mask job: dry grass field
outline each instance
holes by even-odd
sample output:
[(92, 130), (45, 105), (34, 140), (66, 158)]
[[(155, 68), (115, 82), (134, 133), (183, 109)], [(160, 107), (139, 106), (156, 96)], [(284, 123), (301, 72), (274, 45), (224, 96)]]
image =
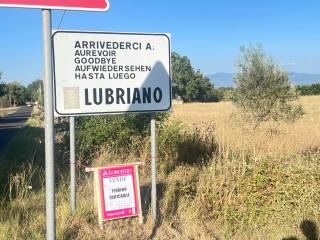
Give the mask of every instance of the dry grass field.
[[(320, 182), (320, 175), (318, 174), (320, 158), (320, 96), (306, 96), (299, 99), (304, 108), (305, 114), (303, 118), (293, 123), (265, 123), (258, 127), (254, 128), (239, 118), (235, 108), (230, 102), (209, 103), (193, 103), (174, 106), (174, 111), (170, 118), (171, 121), (181, 121), (189, 127), (198, 128), (205, 132), (209, 125), (215, 125), (215, 135), (218, 141), (219, 151), (213, 158), (209, 166), (215, 170), (208, 170), (212, 181), (203, 184), (208, 187), (206, 197), (214, 195), (213, 191), (225, 191), (216, 200), (224, 201), (222, 205), (212, 204), (214, 206), (220, 208), (215, 223), (219, 222), (223, 233), (218, 235), (225, 239), (284, 239), (288, 236), (294, 235), (304, 239), (302, 224), (312, 218), (315, 224), (319, 222), (320, 210), (319, 206), (320, 194), (317, 186)], [(231, 228), (230, 224), (234, 224), (236, 230)], [(242, 180), (244, 185), (239, 185)], [(221, 185), (217, 186), (217, 180)], [(205, 181), (209, 180), (207, 175)]]
[(300, 98), (300, 101), (304, 107), (305, 114), (303, 118), (293, 123), (269, 123), (263, 124), (258, 129), (252, 130), (249, 125), (236, 118), (236, 110), (231, 102), (207, 103), (196, 103), (175, 105), (173, 114), (171, 116), (171, 120), (177, 120), (181, 121), (189, 126), (196, 126), (205, 129), (208, 124), (214, 124), (216, 129), (216, 135), (223, 146), (240, 151), (251, 151), (258, 156), (271, 155), (277, 157), (287, 156), (296, 154), (316, 148), (320, 146), (320, 96), (308, 96)]
[[(69, 197), (69, 176), (64, 171), (58, 172), (57, 197), (57, 239), (95, 240), (100, 239), (192, 239), (199, 240), (220, 239), (233, 240), (252, 239), (319, 239), (318, 229), (320, 219), (320, 96), (300, 98), (306, 112), (303, 118), (294, 123), (265, 123), (255, 128), (240, 119), (230, 102), (210, 103), (196, 103), (176, 105), (167, 122), (158, 128), (158, 183), (159, 221), (157, 225), (152, 224), (150, 209), (150, 158), (149, 139), (139, 140), (135, 145), (139, 151), (130, 155), (116, 153), (112, 149), (104, 148), (96, 155), (93, 164), (99, 166), (116, 161), (131, 162), (141, 160), (147, 164), (141, 169), (141, 177), (145, 223), (140, 226), (137, 219), (125, 219), (106, 222), (104, 230), (100, 230), (96, 221), (96, 212), (93, 207), (92, 180), (90, 176), (79, 171), (77, 199), (77, 213), (74, 217), (70, 214)], [(0, 239), (45, 239), (44, 184), (43, 167), (24, 164), (15, 175), (10, 174), (9, 185), (11, 190), (8, 194), (10, 201), (0, 201)], [(19, 146), (26, 145), (30, 153), (20, 153), (34, 160), (43, 158), (40, 148), (43, 144), (41, 128), (30, 128), (15, 139)], [(31, 138), (28, 145), (21, 142), (35, 130), (39, 131), (38, 138)], [(38, 121), (29, 121), (33, 127), (40, 126)], [(33, 190), (26, 190), (29, 185), (33, 186)], [(30, 151), (34, 144), (37, 151)], [(39, 182), (37, 189), (33, 182)], [(59, 144), (63, 137), (57, 140)]]

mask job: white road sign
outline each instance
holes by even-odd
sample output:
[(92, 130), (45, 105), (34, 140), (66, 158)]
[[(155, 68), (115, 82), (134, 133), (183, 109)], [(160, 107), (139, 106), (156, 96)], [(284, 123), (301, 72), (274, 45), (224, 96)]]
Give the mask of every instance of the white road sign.
[(172, 103), (170, 69), (170, 37), (166, 34), (132, 33), (79, 32), (73, 31), (57, 31), (53, 33), (54, 65), (55, 107), (56, 114), (62, 116), (106, 114), (130, 112), (146, 112), (169, 111)]

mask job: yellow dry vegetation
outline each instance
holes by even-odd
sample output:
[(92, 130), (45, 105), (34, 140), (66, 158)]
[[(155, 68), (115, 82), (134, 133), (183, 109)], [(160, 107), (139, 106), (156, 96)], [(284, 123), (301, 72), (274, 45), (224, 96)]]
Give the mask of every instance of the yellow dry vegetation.
[(205, 130), (207, 125), (211, 123), (216, 126), (216, 134), (220, 143), (225, 147), (238, 151), (253, 151), (256, 156), (272, 155), (274, 157), (280, 157), (292, 155), (313, 149), (320, 146), (320, 96), (307, 96), (301, 97), (300, 101), (304, 108), (305, 114), (303, 118), (293, 123), (265, 123), (253, 130), (248, 124), (237, 117), (236, 109), (231, 102), (207, 103), (195, 103), (175, 105), (171, 120), (178, 120), (192, 127), (196, 126)]
[(18, 108), (19, 107), (15, 107), (11, 108), (0, 108), (0, 117), (5, 117), (9, 114), (15, 112)]
[[(209, 103), (193, 103), (174, 106), (174, 111), (170, 118), (171, 121), (181, 121), (190, 127), (199, 129), (205, 133), (209, 126), (215, 125), (215, 135), (219, 148), (205, 169), (199, 172), (196, 197), (192, 202), (194, 212), (198, 212), (197, 217), (205, 215), (205, 223), (209, 223), (215, 230), (215, 236), (224, 239), (286, 239), (286, 237), (295, 236), (302, 238), (319, 237), (316, 230), (319, 223), (319, 209), (320, 193), (317, 187), (320, 183), (319, 165), (320, 161), (320, 96), (308, 96), (299, 99), (304, 108), (305, 116), (294, 123), (276, 122), (261, 123), (258, 127), (254, 127), (247, 122), (242, 120), (231, 102)], [(315, 230), (308, 237), (302, 228), (307, 224), (308, 228)], [(181, 215), (188, 220), (188, 215)], [(209, 235), (204, 239), (210, 239)]]
[[(139, 153), (125, 154), (115, 153), (114, 149), (106, 147), (96, 154), (93, 165), (99, 166), (116, 162), (125, 162), (146, 161), (141, 170), (141, 189), (145, 223), (141, 225), (136, 218), (106, 222), (103, 231), (97, 226), (97, 214), (93, 206), (92, 176), (79, 171), (77, 198), (77, 214), (73, 216), (70, 212), (69, 197), (69, 176), (63, 172), (58, 172), (57, 197), (57, 239), (174, 239), (304, 239), (317, 239), (317, 226), (320, 222), (320, 132), (320, 96), (309, 96), (299, 100), (304, 107), (305, 115), (295, 123), (280, 123), (270, 122), (254, 127), (241, 119), (231, 102), (176, 104), (169, 118), (158, 133), (158, 177), (159, 223), (153, 226), (150, 207), (150, 144), (149, 139), (140, 140), (135, 143), (139, 148)], [(29, 165), (10, 178), (9, 185), (15, 192), (11, 201), (0, 201), (0, 239), (45, 239), (45, 205), (44, 201), (45, 191), (43, 183), (39, 185), (39, 190), (26, 190), (26, 186), (31, 184), (30, 176), (36, 173), (43, 178), (43, 168), (39, 169)], [(21, 145), (26, 136), (22, 135), (15, 140)], [(41, 118), (31, 121), (36, 126), (40, 126)], [(30, 135), (30, 131), (41, 130), (30, 128), (24, 135)], [(310, 235), (306, 235), (305, 229), (309, 229)], [(64, 139), (57, 138), (58, 143)]]

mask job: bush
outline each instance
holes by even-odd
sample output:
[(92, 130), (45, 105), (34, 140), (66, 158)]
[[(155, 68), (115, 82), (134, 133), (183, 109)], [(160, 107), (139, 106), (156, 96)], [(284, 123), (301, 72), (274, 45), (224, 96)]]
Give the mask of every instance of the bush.
[[(115, 151), (122, 151), (126, 152), (133, 151), (137, 151), (140, 149), (132, 149), (131, 145), (135, 139), (145, 137), (149, 134), (150, 124), (150, 116), (147, 114), (126, 114), (124, 115), (89, 116), (91, 117), (78, 118), (76, 124), (76, 142), (80, 159), (85, 160), (87, 164), (91, 162), (90, 157), (98, 152), (103, 147), (107, 147), (111, 148)], [(161, 113), (156, 115), (156, 120), (162, 121), (166, 118), (166, 114)]]
[(314, 83), (316, 84), (306, 85), (300, 85), (296, 86), (296, 90), (298, 91), (300, 95), (304, 96), (315, 95), (320, 95), (320, 83)]

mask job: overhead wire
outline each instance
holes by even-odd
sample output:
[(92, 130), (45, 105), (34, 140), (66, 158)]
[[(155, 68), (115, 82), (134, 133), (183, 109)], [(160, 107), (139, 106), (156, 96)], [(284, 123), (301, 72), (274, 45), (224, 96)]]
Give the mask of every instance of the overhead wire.
[(60, 20), (59, 24), (57, 28), (59, 30), (65, 15), (66, 14), (66, 10), (64, 10)]

